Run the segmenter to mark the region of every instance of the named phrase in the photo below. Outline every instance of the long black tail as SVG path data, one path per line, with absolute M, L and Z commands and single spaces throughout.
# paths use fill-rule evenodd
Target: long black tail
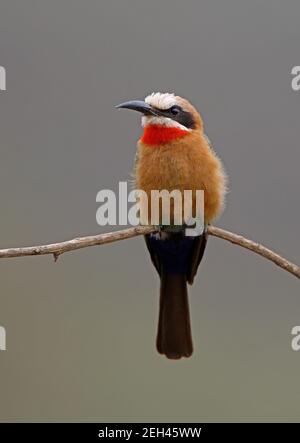
M 163 272 L 161 276 L 160 299 L 159 318 L 157 338 L 156 344 L 158 352 L 165 355 L 170 359 L 178 359 L 191 356 L 193 349 L 190 320 L 187 285 L 185 274 L 171 274 Z
M 152 261 L 160 277 L 161 284 L 160 293 L 160 302 L 158 331 L 156 344 L 158 352 L 171 359 L 177 359 L 191 356 L 193 349 L 188 300 L 187 283 L 192 284 L 198 268 L 203 256 L 207 240 L 207 235 L 206 230 L 200 237 L 187 237 L 181 232 L 177 233 L 164 231 L 162 236 L 149 234 L 145 237 L 146 243 L 151 256 Z

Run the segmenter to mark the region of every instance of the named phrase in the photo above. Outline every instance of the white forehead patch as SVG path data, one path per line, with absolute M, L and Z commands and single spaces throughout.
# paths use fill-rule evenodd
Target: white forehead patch
M 157 92 L 149 95 L 145 98 L 145 102 L 150 105 L 158 109 L 165 110 L 177 104 L 176 98 L 174 94 L 172 93 L 163 93 Z

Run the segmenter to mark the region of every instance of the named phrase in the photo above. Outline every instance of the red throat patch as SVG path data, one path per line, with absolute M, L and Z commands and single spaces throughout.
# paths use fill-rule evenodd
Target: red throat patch
M 144 143 L 148 145 L 155 145 L 164 144 L 176 139 L 180 138 L 189 134 L 189 131 L 184 130 L 176 127 L 170 127 L 159 125 L 149 125 L 144 128 L 144 132 L 140 140 Z

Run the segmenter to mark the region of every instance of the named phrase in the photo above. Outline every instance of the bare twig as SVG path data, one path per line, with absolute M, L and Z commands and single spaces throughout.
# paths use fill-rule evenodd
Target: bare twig
M 226 240 L 234 244 L 242 247 L 252 251 L 258 254 L 271 261 L 283 269 L 300 278 L 300 267 L 284 258 L 278 254 L 267 248 L 261 244 L 252 241 L 240 235 L 212 226 L 211 225 L 208 229 L 209 234 L 216 237 Z
M 9 258 L 29 256 L 53 254 L 55 262 L 61 254 L 83 248 L 100 245 L 134 237 L 140 235 L 146 234 L 155 231 L 155 228 L 150 226 L 138 226 L 135 227 L 118 231 L 100 234 L 91 236 L 79 237 L 58 243 L 26 247 L 12 248 L 0 250 L 0 258 Z
M 80 237 L 70 240 L 58 243 L 35 246 L 4 249 L 0 250 L 0 258 L 7 258 L 31 256 L 52 254 L 56 262 L 61 254 L 83 248 L 110 243 L 153 232 L 157 229 L 151 226 L 138 226 L 119 231 L 111 232 L 92 236 Z M 278 254 L 258 243 L 252 241 L 242 236 L 213 226 L 208 226 L 208 234 L 222 239 L 252 251 L 271 261 L 283 269 L 300 278 L 300 267 L 290 262 Z

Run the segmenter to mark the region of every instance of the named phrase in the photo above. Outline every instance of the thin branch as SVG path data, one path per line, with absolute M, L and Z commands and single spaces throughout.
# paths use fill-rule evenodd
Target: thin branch
M 226 240 L 234 244 L 242 247 L 252 251 L 271 261 L 283 269 L 300 278 L 300 267 L 284 258 L 282 256 L 267 248 L 261 244 L 248 239 L 240 235 L 212 226 L 211 225 L 208 229 L 209 234 L 216 237 Z
M 83 248 L 111 243 L 121 240 L 130 238 L 155 232 L 155 228 L 151 226 L 139 226 L 118 231 L 91 236 L 81 237 L 58 243 L 28 247 L 12 248 L 0 250 L 0 258 L 9 258 L 31 256 L 52 254 L 56 262 L 61 254 Z M 258 243 L 252 241 L 242 236 L 213 226 L 208 226 L 208 234 L 222 239 L 252 251 L 271 261 L 283 269 L 300 278 L 300 267 L 290 262 L 278 254 Z
M 0 249 L 0 258 L 9 258 L 42 255 L 53 254 L 55 262 L 61 254 L 83 248 L 105 244 L 114 242 L 153 232 L 155 231 L 155 228 L 151 226 L 137 226 L 137 227 L 125 229 L 120 231 L 117 231 L 90 236 L 80 237 L 58 243 L 26 247 L 2 249 Z

